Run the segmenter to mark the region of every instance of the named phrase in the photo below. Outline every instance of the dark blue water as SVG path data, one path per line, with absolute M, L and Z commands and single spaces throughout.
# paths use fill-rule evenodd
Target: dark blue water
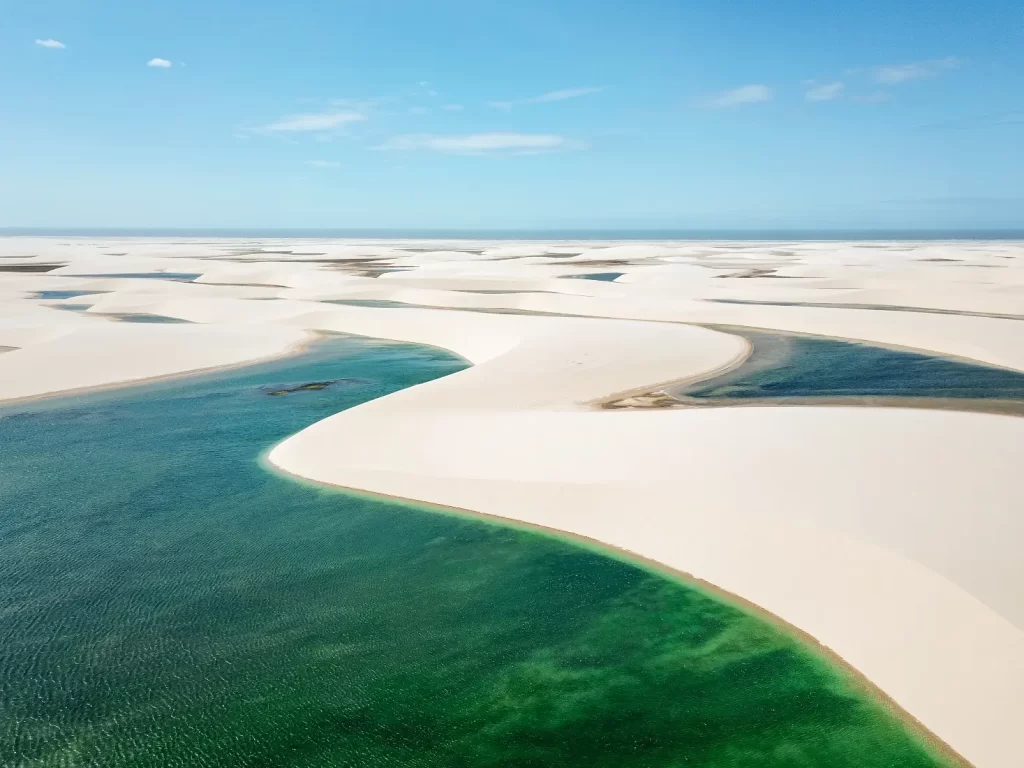
M 665 390 L 670 394 L 709 404 L 725 405 L 746 401 L 806 403 L 841 401 L 871 405 L 914 405 L 916 400 L 928 406 L 1014 412 L 1024 412 L 1024 373 L 947 357 L 844 340 L 741 328 L 719 328 L 743 336 L 752 343 L 753 353 L 744 364 L 733 370 L 708 380 Z

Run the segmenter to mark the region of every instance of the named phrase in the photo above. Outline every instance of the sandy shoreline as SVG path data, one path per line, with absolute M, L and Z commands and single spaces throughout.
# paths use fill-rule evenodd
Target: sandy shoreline
M 747 340 L 698 325 L 732 325 L 860 340 L 1024 371 L 1024 321 L 943 313 L 718 303 L 720 298 L 913 307 L 974 313 L 1019 314 L 1024 310 L 1024 245 L 1009 243 L 771 243 L 545 244 L 431 243 L 265 242 L 262 257 L 251 243 L 119 240 L 117 257 L 103 238 L 50 241 L 0 238 L 0 255 L 37 254 L 9 261 L 69 264 L 51 273 L 0 273 L 0 345 L 19 348 L 0 357 L 0 399 L 68 391 L 85 379 L 94 387 L 275 357 L 319 330 L 438 346 L 466 358 L 474 367 L 337 414 L 276 445 L 267 459 L 279 469 L 313 481 L 478 514 L 587 541 L 720 591 L 799 632 L 859 672 L 922 729 L 979 768 L 1017 765 L 1016 725 L 1024 714 L 1024 566 L 1018 555 L 1024 536 L 1024 493 L 1016 479 L 1024 456 L 1024 421 L 1006 415 L 860 407 L 757 407 L 605 413 L 589 405 L 613 395 L 650 389 L 658 382 L 698 380 L 740 364 L 750 352 Z M 195 322 L 183 330 L 121 329 L 94 314 L 162 314 Z M 91 306 L 86 314 L 51 309 L 30 292 L 50 289 L 99 291 L 70 301 Z M 199 283 L 78 276 L 158 271 L 203 273 Z M 386 300 L 419 305 L 385 309 L 327 304 L 335 299 Z M 624 275 L 613 282 L 579 279 L 596 261 Z M 367 278 L 355 268 L 366 259 L 404 270 Z M 457 310 L 504 309 L 539 313 L 535 316 Z M 83 370 L 66 372 L 70 358 Z
M 675 581 L 711 596 L 777 627 L 840 670 L 855 687 L 879 702 L 905 724 L 915 737 L 935 753 L 953 765 L 967 767 L 971 764 L 927 728 L 863 674 L 830 648 L 811 635 L 758 605 L 705 580 L 634 552 L 602 541 L 560 529 L 472 510 L 436 504 L 431 502 L 314 481 L 288 471 L 270 461 L 268 457 L 273 447 L 259 457 L 260 464 L 269 471 L 317 487 L 327 487 L 356 496 L 386 501 L 437 514 L 468 517 L 494 525 L 525 531 L 564 541 Z
M 0 406 L 16 405 L 59 398 L 80 396 L 114 391 L 126 388 L 166 382 L 214 373 L 218 373 L 280 360 L 299 355 L 306 351 L 318 338 L 312 334 L 307 340 L 298 343 L 286 351 L 261 358 L 255 358 L 236 363 L 222 364 L 196 369 L 182 370 L 150 377 L 115 381 L 88 387 L 66 389 L 1 400 Z

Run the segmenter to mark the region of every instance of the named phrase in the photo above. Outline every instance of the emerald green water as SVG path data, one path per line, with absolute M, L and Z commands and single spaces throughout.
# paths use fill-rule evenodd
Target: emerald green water
M 770 624 L 685 585 L 571 544 L 528 532 L 300 484 L 265 471 L 256 457 L 274 442 L 335 411 L 459 369 L 462 364 L 443 353 L 418 347 L 337 338 L 296 359 L 201 378 L 0 409 L 0 765 L 120 768 L 336 766 L 444 768 L 574 766 L 943 766 L 902 725 L 837 671 Z M 338 379 L 326 389 L 269 397 L 267 391 Z

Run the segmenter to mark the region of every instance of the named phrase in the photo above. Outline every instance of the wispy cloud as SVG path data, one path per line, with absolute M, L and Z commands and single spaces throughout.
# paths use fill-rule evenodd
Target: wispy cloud
M 451 154 L 473 155 L 496 154 L 533 154 L 563 150 L 583 149 L 587 146 L 582 142 L 558 135 L 544 134 L 501 133 L 494 132 L 463 135 L 453 135 L 443 136 L 427 134 L 409 135 L 394 137 L 375 149 L 394 151 L 430 151 Z
M 50 49 L 65 49 L 66 45 L 60 41 L 50 38 L 52 39 L 35 39 L 35 45 Z
M 579 88 L 558 90 L 545 93 L 538 96 L 515 100 L 487 102 L 489 106 L 499 109 L 508 110 L 518 106 L 562 101 L 602 92 L 604 87 L 583 87 Z
M 152 68 L 170 68 L 173 66 L 172 62 L 166 59 L 160 58 L 153 58 L 147 62 L 146 66 Z
M 457 104 L 447 104 L 442 106 L 443 111 L 456 112 L 460 112 L 464 110 L 464 106 Z
M 961 60 L 955 57 L 946 57 L 946 58 L 895 65 L 891 65 L 876 67 L 872 73 L 873 77 L 877 82 L 888 85 L 895 85 L 936 76 L 944 72 L 956 69 L 961 66 Z
M 296 114 L 283 117 L 278 120 L 254 129 L 256 133 L 277 134 L 305 133 L 322 134 L 337 131 L 352 123 L 361 122 L 367 119 L 366 115 L 353 111 L 326 111 L 328 112 Z
M 748 104 L 766 102 L 771 100 L 774 96 L 774 92 L 770 87 L 760 84 L 749 84 L 721 92 L 710 101 L 710 106 L 717 108 L 724 108 Z
M 835 100 L 841 96 L 845 88 L 845 84 L 839 81 L 828 83 L 807 83 L 808 88 L 805 92 L 805 100 L 813 102 L 819 102 Z
M 321 168 L 338 168 L 342 166 L 338 161 L 322 160 L 318 159 L 316 160 L 308 160 L 304 163 L 309 166 Z

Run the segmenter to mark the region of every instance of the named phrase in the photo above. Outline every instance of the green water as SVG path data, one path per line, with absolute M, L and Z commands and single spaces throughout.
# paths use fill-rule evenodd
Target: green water
M 207 377 L 0 410 L 0 766 L 8 767 L 433 767 L 646 766 L 931 766 L 945 764 L 928 754 L 892 716 L 852 687 L 848 680 L 774 627 L 696 590 L 622 562 L 535 534 L 308 486 L 269 473 L 256 456 L 283 437 L 337 410 L 457 370 L 462 364 L 437 350 L 338 338 L 299 358 Z M 326 379 L 339 381 L 326 389 L 270 398 L 266 392 Z

